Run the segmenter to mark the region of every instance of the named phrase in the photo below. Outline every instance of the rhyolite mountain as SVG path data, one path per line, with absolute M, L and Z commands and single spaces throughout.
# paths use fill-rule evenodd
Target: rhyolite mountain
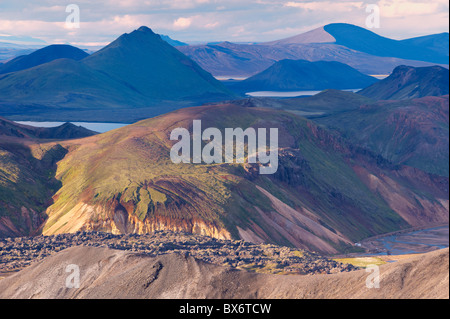
M 145 26 L 128 34 L 124 34 L 104 48 L 79 61 L 71 59 L 58 59 L 26 70 L 0 75 L 0 114 L 15 120 L 26 117 L 29 119 L 69 121 L 81 120 L 88 121 L 134 121 L 163 113 L 179 107 L 209 101 L 235 97 L 235 95 L 195 63 L 162 39 Z
M 28 145 L 31 154 L 37 152 L 43 156 L 48 151 L 62 149 L 67 152 L 50 173 L 60 186 L 53 194 L 46 210 L 41 210 L 35 220 L 45 220 L 33 233 L 54 234 L 87 230 L 94 230 L 118 233 L 144 233 L 165 229 L 207 235 L 218 238 L 235 238 L 255 242 L 275 243 L 328 253 L 335 253 L 352 249 L 353 243 L 369 236 L 409 227 L 448 222 L 448 211 L 445 204 L 448 199 L 448 178 L 432 176 L 418 169 L 391 164 L 376 154 L 348 143 L 337 134 L 322 128 L 310 121 L 287 112 L 267 109 L 242 107 L 230 104 L 221 105 L 217 104 L 179 110 L 102 134 L 76 140 Z M 175 141 L 169 141 L 170 132 L 177 127 L 191 129 L 193 119 L 201 119 L 203 127 L 216 127 L 223 131 L 227 127 L 279 128 L 279 169 L 273 176 L 260 175 L 258 164 L 174 164 L 170 158 L 170 150 Z M 17 215 L 23 216 L 28 214 L 10 209 L 1 217 L 1 226 L 12 225 L 18 230 Z M 30 212 L 29 204 L 23 203 L 25 212 Z
M 19 71 L 37 66 L 58 59 L 64 58 L 76 60 L 80 60 L 88 56 L 88 53 L 78 48 L 68 45 L 55 45 L 51 45 L 35 51 L 27 55 L 19 56 L 8 62 L 0 66 L 0 74 Z
M 232 89 L 243 92 L 258 91 L 285 91 L 308 90 L 341 89 L 353 89 L 364 88 L 379 81 L 376 78 L 363 74 L 348 65 L 338 62 L 332 61 L 323 61 L 311 62 L 304 60 L 287 60 L 277 62 L 266 70 L 240 82 L 230 85 Z
M 394 69 L 390 76 L 358 92 L 360 94 L 373 99 L 382 100 L 400 100 L 424 97 L 427 96 L 441 96 L 449 94 L 449 70 L 440 66 L 424 67 L 415 68 L 410 66 L 400 66 Z
M 438 64 L 448 66 L 448 33 L 402 40 L 395 40 L 382 37 L 368 30 L 348 24 L 331 24 L 286 39 L 254 44 L 241 44 L 226 42 L 202 45 L 193 45 L 178 47 L 179 50 L 194 60 L 204 69 L 216 76 L 239 77 L 248 77 L 256 74 L 270 67 L 273 63 L 284 59 L 316 61 L 324 60 L 345 63 L 365 74 L 390 74 L 394 68 L 400 65 L 427 66 Z

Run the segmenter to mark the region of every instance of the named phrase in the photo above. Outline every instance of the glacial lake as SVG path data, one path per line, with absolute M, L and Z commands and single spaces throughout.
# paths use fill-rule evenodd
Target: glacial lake
M 130 124 L 120 123 L 112 123 L 80 122 L 69 122 L 77 126 L 81 126 L 93 131 L 97 132 L 102 133 L 115 129 L 125 126 Z M 67 122 L 46 122 L 24 121 L 16 121 L 16 123 L 37 127 L 57 127 Z
M 308 91 L 261 91 L 249 92 L 245 94 L 252 97 L 278 97 L 282 98 L 284 97 L 286 98 L 291 97 L 310 96 L 315 95 L 323 91 L 321 90 L 315 91 L 312 90 Z M 346 89 L 340 91 L 356 92 L 362 89 Z

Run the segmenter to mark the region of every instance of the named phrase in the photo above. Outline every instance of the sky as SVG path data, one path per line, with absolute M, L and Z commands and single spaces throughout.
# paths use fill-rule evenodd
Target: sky
M 396 39 L 400 39 L 449 31 L 449 5 L 447 0 L 377 0 L 360 1 L 354 0 L 322 1 L 310 1 L 294 0 L 290 1 L 240 0 L 106 0 L 99 1 L 75 0 L 64 1 L 52 0 L 31 1 L 27 0 L 0 0 L 0 37 L 7 35 L 32 37 L 44 40 L 48 43 L 68 43 L 81 46 L 100 46 L 105 45 L 124 33 L 128 33 L 144 25 L 150 27 L 154 32 L 168 35 L 175 39 L 186 42 L 205 42 L 218 41 L 245 42 L 262 42 L 285 38 L 317 28 L 329 23 L 344 22 L 367 28 L 366 20 L 371 13 L 366 12 L 366 7 L 370 4 L 375 4 L 380 9 L 380 27 L 370 29 L 381 35 Z M 74 11 L 66 11 L 67 5 L 75 4 L 79 9 L 79 28 L 75 27 Z

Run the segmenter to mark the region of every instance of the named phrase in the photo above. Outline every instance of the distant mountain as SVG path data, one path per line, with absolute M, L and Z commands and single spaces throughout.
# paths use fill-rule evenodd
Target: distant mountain
M 0 117 L 0 136 L 16 137 L 21 138 L 55 139 L 66 139 L 81 138 L 91 136 L 97 134 L 97 133 L 80 126 L 75 125 L 70 123 L 66 123 L 56 127 L 45 128 L 43 127 L 35 127 L 16 123 Z
M 16 57 L 29 54 L 40 48 L 45 47 L 41 45 L 20 45 L 8 43 L 0 42 L 0 66 L 3 64 L 8 62 Z
M 449 52 L 449 32 L 445 32 L 426 36 L 417 37 L 403 40 L 399 41 L 404 44 L 424 47 L 437 52 L 440 54 L 448 56 Z
M 247 77 L 252 76 L 270 67 L 273 63 L 284 59 L 316 61 L 335 61 L 347 64 L 365 74 L 390 74 L 394 68 L 400 65 L 423 66 L 430 66 L 438 63 L 448 67 L 448 34 L 441 34 L 398 41 L 382 37 L 368 30 L 346 24 L 331 24 L 326 26 L 284 39 L 256 44 L 241 44 L 226 42 L 203 45 L 193 45 L 178 47 L 179 50 L 194 60 L 204 69 L 216 76 L 241 77 Z
M 386 57 L 394 57 L 404 59 L 424 61 L 433 63 L 444 64 L 448 64 L 449 60 L 448 33 L 436 36 L 431 36 L 427 38 L 416 38 L 404 40 L 395 40 L 380 36 L 373 32 L 363 28 L 354 25 L 342 23 L 336 23 L 324 26 L 324 30 L 329 33 L 332 37 L 336 39 L 336 44 L 345 46 L 351 49 L 377 56 Z M 440 45 L 440 49 L 436 49 L 435 43 L 432 38 L 443 40 Z M 430 45 L 430 41 L 434 43 L 429 48 L 426 44 Z
M 186 46 L 189 44 L 176 40 L 175 40 L 166 35 L 160 35 L 162 40 L 166 41 L 168 43 L 173 46 Z
M 308 118 L 314 118 L 359 109 L 361 105 L 373 103 L 376 101 L 364 96 L 351 92 L 331 89 L 327 89 L 315 95 L 290 98 L 277 99 L 265 97 L 249 97 L 245 99 L 230 101 L 231 104 L 247 107 L 262 107 L 280 109 Z
M 9 115 L 19 117 L 24 116 L 35 119 L 70 121 L 81 120 L 134 121 L 138 119 L 161 114 L 178 107 L 234 97 L 235 95 L 195 63 L 170 45 L 146 27 L 142 27 L 137 30 L 121 36 L 106 47 L 79 61 L 71 59 L 58 59 L 26 70 L 0 75 L 0 115 Z
M 329 89 L 312 96 L 284 99 L 280 101 L 283 105 L 282 108 L 288 110 L 295 110 L 312 113 L 317 112 L 322 112 L 325 114 L 332 114 L 344 112 L 357 109 L 364 104 L 369 104 L 375 102 L 371 99 L 351 92 Z
M 104 48 L 83 60 L 84 64 L 95 70 L 107 75 L 119 82 L 126 82 L 128 88 L 138 95 L 142 95 L 148 98 L 160 100 L 177 100 L 225 97 L 231 95 L 223 85 L 202 69 L 195 63 L 161 39 L 159 35 L 155 34 L 148 27 L 142 27 L 129 34 L 125 34 Z
M 0 66 L 0 74 L 19 71 L 37 66 L 57 59 L 66 58 L 76 60 L 80 60 L 88 56 L 88 54 L 82 50 L 72 46 L 68 45 L 51 45 L 35 51 L 27 55 L 23 55 L 16 58 Z
M 292 44 L 323 43 L 335 43 L 336 39 L 332 36 L 326 31 L 325 31 L 324 27 L 320 27 L 310 31 L 284 39 L 273 41 L 260 43 L 266 45 L 288 45 Z
M 449 94 L 449 70 L 440 66 L 424 67 L 415 68 L 410 66 L 398 66 L 390 76 L 358 92 L 360 94 L 378 100 L 400 100 L 424 97 L 425 96 L 440 96 Z
M 366 87 L 378 81 L 377 79 L 361 73 L 348 65 L 339 62 L 325 61 L 310 62 L 305 60 L 281 60 L 264 71 L 253 76 L 247 79 L 229 86 L 238 91 L 248 92 L 253 91 L 285 91 L 308 90 L 339 89 L 354 89 Z
M 46 42 L 44 40 L 27 36 L 22 36 L 4 35 L 0 35 L 0 47 L 2 44 L 2 42 L 10 43 L 14 44 L 23 45 L 34 45 L 36 44 L 41 45 L 45 45 Z

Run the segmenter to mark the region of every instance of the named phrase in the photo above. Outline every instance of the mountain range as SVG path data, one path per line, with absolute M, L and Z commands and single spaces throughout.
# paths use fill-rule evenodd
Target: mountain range
M 449 33 L 436 34 L 425 37 L 414 38 L 403 40 L 395 40 L 380 36 L 366 29 L 349 24 L 339 23 L 325 25 L 323 29 L 335 39 L 335 43 L 349 48 L 355 50 L 376 56 L 388 57 L 392 57 L 410 60 L 423 61 L 439 64 L 448 64 L 449 56 Z
M 79 49 L 66 45 L 52 45 L 15 59 L 0 66 L 0 115 L 13 120 L 58 121 L 95 121 L 128 123 L 165 113 L 182 107 L 238 98 L 245 92 L 259 90 L 311 90 L 357 88 L 364 88 L 376 82 L 374 78 L 360 73 L 368 73 L 363 64 L 374 68 L 373 73 L 385 72 L 380 67 L 389 67 L 389 72 L 401 62 L 412 62 L 408 65 L 417 65 L 416 61 L 404 60 L 407 49 L 426 45 L 428 49 L 415 50 L 422 60 L 419 65 L 429 65 L 445 56 L 445 34 L 396 41 L 381 37 L 367 30 L 347 24 L 332 24 L 303 34 L 282 40 L 256 44 L 210 44 L 199 56 L 192 56 L 191 50 L 197 51 L 200 46 L 173 46 L 145 26 L 128 34 L 124 34 L 104 48 L 90 55 Z M 209 71 L 212 64 L 228 70 L 235 68 L 244 73 L 249 67 L 263 71 L 246 80 L 229 83 L 218 81 L 202 67 Z M 385 52 L 377 52 L 378 56 L 368 54 L 364 48 L 354 49 L 353 37 L 362 43 L 385 46 Z M 385 89 L 375 86 L 360 93 L 370 96 L 378 95 Z M 411 95 L 406 94 L 406 90 L 413 90 L 414 84 L 405 85 L 405 99 L 427 95 L 426 91 Z M 198 60 L 198 64 L 179 52 L 181 51 Z M 237 64 L 227 59 L 237 53 Z M 444 75 L 446 69 L 435 66 Z M 397 57 L 383 56 L 391 53 Z M 214 53 L 217 48 L 220 54 Z M 391 98 L 380 96 L 375 98 Z M 428 87 L 435 87 L 434 83 Z
M 281 40 L 254 44 L 241 44 L 226 42 L 216 44 L 196 45 L 178 47 L 179 50 L 194 60 L 204 69 L 216 76 L 235 78 L 252 76 L 268 68 L 275 62 L 286 59 L 316 61 L 335 61 L 347 64 L 361 72 L 369 75 L 390 74 L 394 68 L 400 65 L 421 66 L 428 66 L 439 64 L 448 67 L 449 55 L 449 37 L 446 33 L 402 40 L 395 40 L 382 37 L 366 29 L 348 24 L 338 23 L 324 26 L 305 33 Z
M 161 230 L 183 231 L 223 239 L 239 239 L 256 243 L 271 243 L 331 254 L 359 250 L 354 243 L 371 236 L 413 227 L 424 227 L 448 223 L 448 85 L 448 70 L 439 66 L 417 68 L 400 66 L 386 79 L 379 81 L 337 61 L 281 60 L 262 73 L 241 83 L 249 83 L 260 89 L 284 89 L 329 88 L 316 96 L 290 99 L 242 99 L 194 62 L 145 26 L 120 37 L 104 48 L 90 55 L 71 47 L 45 48 L 8 64 L 22 69 L 0 75 L 0 111 L 11 119 L 23 117 L 43 119 L 102 120 L 140 121 L 101 135 L 66 124 L 56 129 L 31 128 L 8 120 L 0 120 L 0 236 L 47 235 L 81 231 L 102 231 L 114 233 L 145 233 Z M 279 129 L 279 168 L 273 176 L 258 175 L 260 164 L 173 164 L 169 155 L 174 142 L 169 139 L 172 129 L 182 127 L 192 131 L 193 120 L 201 120 L 204 127 L 216 127 L 222 132 L 228 127 Z M 377 44 L 387 40 L 371 36 L 346 25 L 324 28 L 277 43 L 246 45 L 263 50 L 280 46 L 297 50 L 299 45 L 335 48 L 352 53 L 344 59 L 367 54 L 342 46 L 346 34 L 363 36 Z M 416 53 L 439 56 L 441 48 L 436 36 L 410 40 L 407 45 L 390 43 L 386 50 L 401 55 L 405 47 L 427 43 L 431 49 Z M 329 87 L 357 86 L 364 84 L 369 86 L 358 93 L 338 91 Z M 50 49 L 56 49 L 56 54 L 42 54 Z M 338 42 L 330 44 L 330 36 Z M 307 43 L 316 38 L 318 43 Z M 205 105 L 185 108 L 195 104 Z
M 92 121 L 113 120 L 130 121 L 163 113 L 181 106 L 234 97 L 235 95 L 205 71 L 146 27 L 142 27 L 128 34 L 124 34 L 103 49 L 78 61 L 71 58 L 58 59 L 24 70 L 0 75 L 0 106 L 1 114 L 18 117 L 25 115 L 29 118 L 51 120 L 55 117 L 61 121 L 71 120 Z M 99 115 L 103 113 L 103 120 Z

